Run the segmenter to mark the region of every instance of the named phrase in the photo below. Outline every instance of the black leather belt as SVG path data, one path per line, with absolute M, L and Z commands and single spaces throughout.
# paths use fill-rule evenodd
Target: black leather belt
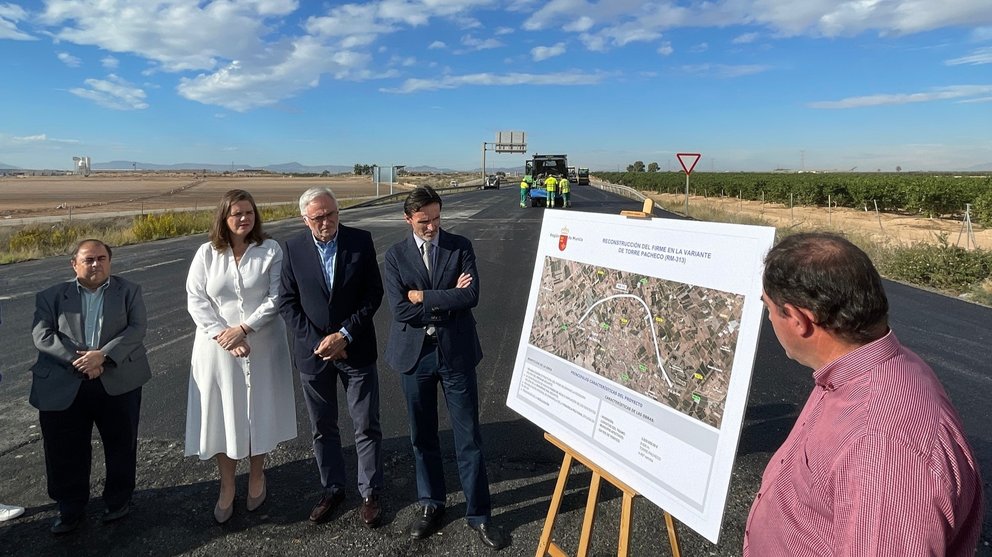
M 425 334 L 424 340 L 425 344 L 437 344 L 438 340 L 437 333 L 433 334 L 435 335 Z

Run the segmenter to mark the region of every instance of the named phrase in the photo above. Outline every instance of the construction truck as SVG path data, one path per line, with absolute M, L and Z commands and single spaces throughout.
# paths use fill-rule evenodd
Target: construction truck
M 577 185 L 590 185 L 589 174 L 589 169 L 580 167 L 577 170 Z
M 577 184 L 578 181 L 576 167 L 574 166 L 568 166 L 567 169 L 568 172 L 567 177 L 568 181 L 572 184 Z
M 559 177 L 568 175 L 567 156 L 563 154 L 559 155 L 548 155 L 534 154 L 531 159 L 525 161 L 525 181 L 530 185 L 527 196 L 530 200 L 531 207 L 547 207 L 549 202 L 547 192 L 544 185 L 544 181 L 547 176 L 552 175 Z M 563 199 L 557 189 L 554 198 L 551 202 L 552 207 L 563 207 Z

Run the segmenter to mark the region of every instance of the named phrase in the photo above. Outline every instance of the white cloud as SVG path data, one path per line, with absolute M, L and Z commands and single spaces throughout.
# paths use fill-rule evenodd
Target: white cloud
M 972 51 L 969 55 L 945 61 L 945 64 L 950 65 L 975 65 L 988 64 L 992 63 L 992 47 L 984 47 Z
M 972 30 L 970 34 L 970 40 L 977 42 L 983 42 L 992 40 L 992 26 L 986 26 L 984 27 L 978 27 Z
M 390 57 L 388 64 L 390 66 L 398 66 L 409 67 L 414 66 L 417 62 L 416 58 L 412 56 L 401 56 L 395 55 Z
M 70 54 L 66 52 L 58 52 L 56 57 L 66 65 L 66 66 L 75 68 L 81 66 L 81 60 L 77 57 Z
M 212 69 L 223 59 L 240 59 L 264 51 L 267 46 L 263 40 L 271 34 L 268 18 L 288 15 L 297 8 L 296 0 L 258 0 L 194 3 L 178 0 L 155 2 L 128 2 L 124 8 L 117 2 L 80 2 L 73 0 L 49 0 L 39 18 L 39 23 L 58 28 L 52 33 L 57 40 L 98 47 L 114 53 L 133 53 L 157 63 L 167 71 L 197 70 Z
M 539 74 L 517 73 L 503 74 L 481 73 L 456 76 L 450 75 L 437 78 L 419 79 L 409 79 L 404 82 L 401 87 L 393 89 L 384 88 L 380 91 L 391 93 L 410 93 L 443 89 L 452 89 L 464 86 L 499 86 L 544 85 L 554 86 L 569 85 L 589 85 L 599 83 L 606 79 L 606 75 L 601 73 L 566 72 Z
M 378 70 L 371 62 L 388 60 L 397 48 L 382 37 L 431 25 L 464 34 L 456 54 L 522 45 L 529 40 L 555 41 L 575 37 L 591 52 L 618 49 L 634 43 L 645 43 L 665 57 L 675 52 L 665 33 L 676 28 L 745 28 L 733 41 L 741 45 L 759 38 L 854 35 L 868 31 L 884 34 L 905 34 L 958 26 L 972 29 L 970 41 L 982 41 L 992 37 L 992 13 L 986 0 L 801 0 L 715 0 L 683 3 L 636 0 L 376 0 L 345 3 L 324 3 L 318 15 L 303 15 L 302 0 L 160 0 L 153 2 L 46 0 L 30 23 L 58 42 L 94 46 L 112 54 L 100 62 L 113 71 L 119 54 L 129 54 L 152 62 L 144 71 L 149 75 L 162 72 L 189 73 L 177 78 L 179 95 L 195 101 L 241 110 L 272 105 L 326 79 L 374 79 L 396 75 L 395 70 Z M 17 27 L 34 15 L 15 4 L 0 4 L 0 38 L 32 39 Z M 479 18 L 500 9 L 518 16 L 522 30 L 499 26 L 481 31 Z M 703 72 L 727 77 L 766 70 L 763 66 L 708 66 Z M 951 65 L 987 63 L 983 48 L 946 62 Z M 532 49 L 532 58 L 561 55 L 556 46 Z M 431 39 L 428 50 L 448 49 L 446 42 Z M 508 57 L 520 62 L 522 51 L 507 49 Z M 680 47 L 680 52 L 701 52 L 706 43 L 692 48 Z M 402 51 L 401 56 L 412 57 L 417 53 Z
M 858 108 L 874 106 L 897 105 L 912 103 L 928 102 L 966 98 L 959 102 L 968 102 L 967 97 L 977 97 L 992 94 L 992 85 L 961 85 L 937 88 L 931 91 L 926 92 L 891 94 L 880 94 L 846 98 L 836 101 L 820 101 L 809 103 L 808 107 L 820 109 L 835 109 Z
M 27 18 L 27 12 L 19 5 L 7 3 L 8 4 L 0 4 L 0 40 L 4 39 L 15 40 L 36 40 L 36 38 L 18 29 L 17 24 Z
M 576 29 L 584 34 L 583 40 L 590 50 L 601 50 L 610 46 L 622 46 L 626 37 L 656 38 L 669 29 L 692 26 L 701 28 L 739 26 L 764 27 L 770 35 L 782 37 L 804 35 L 817 37 L 852 36 L 868 31 L 895 35 L 919 33 L 941 28 L 987 26 L 992 25 L 992 13 L 987 0 L 956 0 L 949 2 L 938 2 L 931 0 L 758 0 L 718 0 L 692 3 L 684 7 L 671 2 L 646 2 L 635 0 L 594 1 L 590 0 L 553 0 L 543 4 L 524 21 L 526 31 L 559 28 L 572 29 L 576 21 L 575 14 L 582 14 L 583 25 L 596 22 L 585 29 Z M 518 2 L 520 11 L 533 9 L 535 2 Z M 975 30 L 977 38 L 992 33 Z M 748 41 L 750 32 L 737 37 Z
M 403 21 L 412 26 L 425 24 L 428 20 L 424 12 L 406 14 L 402 6 L 392 4 L 380 12 L 376 3 L 369 4 L 347 4 L 331 9 L 327 16 L 309 17 L 305 24 L 306 31 L 318 37 L 336 39 L 353 44 L 370 44 L 376 40 L 378 35 L 392 33 L 398 30 L 397 22 Z
M 499 40 L 494 38 L 480 39 L 472 35 L 467 35 L 462 37 L 461 42 L 468 49 L 460 51 L 460 52 L 485 50 L 498 48 L 506 46 L 505 44 Z
M 766 72 L 772 68 L 766 65 L 737 65 L 715 64 L 699 64 L 697 65 L 687 65 L 680 67 L 683 72 L 710 77 L 721 78 L 734 78 Z
M 119 64 L 119 60 L 112 56 L 107 56 L 101 59 L 101 63 L 103 67 L 112 70 L 118 68 Z
M 748 44 L 753 42 L 759 37 L 759 33 L 755 32 L 749 32 L 735 37 L 732 41 L 733 44 Z
M 74 144 L 79 143 L 79 140 L 50 138 L 45 133 L 26 136 L 3 136 L 4 143 L 16 145 L 47 143 Z
M 689 48 L 689 52 L 696 53 L 701 53 L 707 51 L 709 47 L 708 43 L 704 42 L 692 46 Z
M 534 61 L 540 61 L 564 54 L 566 51 L 565 43 L 560 42 L 550 46 L 539 46 L 531 49 L 531 56 Z
M 90 78 L 85 80 L 86 88 L 81 87 L 69 89 L 72 94 L 95 102 L 104 107 L 117 110 L 141 110 L 149 106 L 145 101 L 146 94 L 141 88 L 134 86 L 116 75 L 110 74 L 106 80 Z
M 593 19 L 587 16 L 582 16 L 563 26 L 562 30 L 569 32 L 586 32 L 594 26 L 595 22 Z
M 370 55 L 349 51 L 339 51 L 322 44 L 314 38 L 301 38 L 272 52 L 268 60 L 233 61 L 225 67 L 209 74 L 201 74 L 193 78 L 181 78 L 177 90 L 185 98 L 206 104 L 222 106 L 238 112 L 271 105 L 301 90 L 314 87 L 319 84 L 321 75 L 327 73 L 339 79 L 368 79 L 377 76 L 363 69 L 370 63 Z

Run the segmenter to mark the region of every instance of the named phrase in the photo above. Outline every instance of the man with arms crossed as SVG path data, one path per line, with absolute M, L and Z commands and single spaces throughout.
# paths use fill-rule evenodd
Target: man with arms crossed
M 363 500 L 358 515 L 367 526 L 379 525 L 381 515 L 380 492 L 383 482 L 378 374 L 376 364 L 378 347 L 372 318 L 382 302 L 383 288 L 372 237 L 367 231 L 340 225 L 338 204 L 331 189 L 317 186 L 303 193 L 299 201 L 300 212 L 308 229 L 285 242 L 281 279 L 280 310 L 292 337 L 292 351 L 312 425 L 314 451 L 323 489 L 322 495 L 310 513 L 309 519 L 317 524 L 327 520 L 344 500 L 345 468 L 338 425 L 337 382 L 341 382 L 345 390 L 349 413 L 353 422 L 358 463 L 358 490 Z
M 892 556 L 974 556 L 983 518 L 982 486 L 973 453 L 964 436 L 960 420 L 932 370 L 917 355 L 901 345 L 888 326 L 888 305 L 879 274 L 865 253 L 845 239 L 832 234 L 810 233 L 789 236 L 766 255 L 762 295 L 773 328 L 788 357 L 812 369 L 815 386 L 790 435 L 768 464 L 746 526 L 743 555 L 757 557 L 785 555 L 823 556 L 834 555 Z
M 146 312 L 140 286 L 111 273 L 111 248 L 99 240 L 90 239 L 79 242 L 70 260 L 75 279 L 55 285 L 37 294 L 32 334 L 39 356 L 31 369 L 33 373 L 30 403 L 37 408 L 43 437 L 49 496 L 58 503 L 59 516 L 51 528 L 52 534 L 61 535 L 75 531 L 84 518 L 84 510 L 89 498 L 92 430 L 95 423 L 104 446 L 106 475 L 103 497 L 106 508 L 102 520 L 105 524 L 120 519 L 129 514 L 131 497 L 135 487 L 137 437 L 142 385 L 152 376 L 143 341 L 147 327 Z
M 444 512 L 446 493 L 438 433 L 437 391 L 439 383 L 444 394 L 453 431 L 459 474 L 466 501 L 466 521 L 486 546 L 498 550 L 510 543 L 505 534 L 491 520 L 491 503 L 478 414 L 478 394 L 475 368 L 483 357 L 471 309 L 479 303 L 479 285 L 474 252 L 469 239 L 442 230 L 440 225 L 442 200 L 431 187 L 418 187 L 409 194 L 404 204 L 405 219 L 412 231 L 388 250 L 385 259 L 385 286 L 393 316 L 385 356 L 389 365 L 401 374 L 401 383 L 407 402 L 415 461 L 420 509 L 410 528 L 410 536 L 417 539 L 428 537 L 440 527 Z

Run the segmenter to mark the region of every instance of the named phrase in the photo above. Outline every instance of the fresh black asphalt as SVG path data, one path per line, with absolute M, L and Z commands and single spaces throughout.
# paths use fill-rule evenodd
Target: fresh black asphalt
M 410 540 L 403 532 L 412 515 L 416 494 L 404 403 L 395 372 L 380 365 L 386 471 L 385 524 L 369 531 L 355 516 L 359 500 L 352 485 L 344 507 L 327 524 L 311 525 L 306 518 L 321 489 L 310 451 L 309 422 L 299 393 L 297 397 L 299 436 L 271 454 L 268 475 L 269 499 L 258 512 L 244 511 L 245 469 L 240 469 L 236 516 L 224 527 L 212 523 L 217 486 L 215 464 L 183 456 L 185 411 L 193 326 L 186 310 L 184 282 L 190 260 L 203 235 L 117 248 L 113 260 L 114 272 L 142 284 L 149 317 L 147 345 L 155 376 L 144 388 L 139 451 L 138 484 L 132 515 L 113 525 L 100 524 L 103 465 L 99 449 L 94 451 L 93 486 L 87 520 L 77 533 L 56 539 L 47 531 L 57 512 L 45 489 L 44 462 L 35 410 L 26 402 L 34 356 L 30 330 L 35 291 L 72 276 L 67 258 L 61 257 L 0 266 L 0 350 L 0 502 L 28 507 L 25 516 L 0 526 L 0 555 L 364 555 L 489 555 L 459 516 L 465 511 L 452 460 L 447 461 L 450 494 L 447 522 L 441 532 L 424 541 Z M 521 331 L 543 208 L 519 208 L 516 188 L 459 193 L 445 198 L 442 226 L 472 239 L 478 258 L 482 297 L 476 314 L 485 357 L 478 370 L 481 412 L 496 520 L 511 532 L 514 543 L 500 555 L 534 555 L 563 455 L 543 439 L 542 432 L 504 405 Z M 992 431 L 988 405 L 992 389 L 992 309 L 887 281 L 892 325 L 900 339 L 933 366 L 958 409 L 986 477 L 986 494 L 992 469 Z M 811 387 L 810 372 L 787 359 L 766 322 L 762 327 L 745 422 L 732 478 L 719 544 L 711 544 L 683 526 L 680 530 L 683 555 L 739 556 L 747 512 L 770 454 L 783 441 Z M 409 232 L 398 203 L 343 211 L 342 222 L 372 231 L 380 258 L 389 246 Z M 640 497 L 635 503 L 631 555 L 670 555 L 660 509 Z M 576 549 L 590 473 L 581 467 L 573 471 L 554 537 L 571 554 Z M 620 499 L 615 489 L 603 489 L 591 555 L 616 555 Z M 593 188 L 575 187 L 573 210 L 615 214 L 641 204 Z M 266 226 L 278 241 L 303 228 L 301 221 L 294 219 Z M 987 509 L 979 555 L 991 555 L 992 510 Z M 384 346 L 389 309 L 383 305 L 376 317 L 380 346 Z M 354 456 L 350 433 L 345 433 L 349 477 L 353 477 Z M 342 414 L 342 431 L 349 431 L 350 420 Z

